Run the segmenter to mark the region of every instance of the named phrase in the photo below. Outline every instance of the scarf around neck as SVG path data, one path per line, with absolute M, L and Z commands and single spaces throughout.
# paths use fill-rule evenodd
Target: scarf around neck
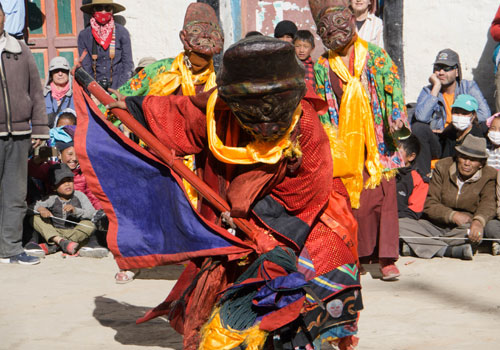
M 352 76 L 339 55 L 330 50 L 328 59 L 331 70 L 344 82 L 344 89 L 339 110 L 338 138 L 343 147 L 337 147 L 333 152 L 333 161 L 334 177 L 341 177 L 349 194 L 351 202 L 353 208 L 359 208 L 360 195 L 363 188 L 363 169 L 365 165 L 370 176 L 364 187 L 373 188 L 381 183 L 383 167 L 381 163 L 376 140 L 373 117 L 369 98 L 361 82 L 361 75 L 367 58 L 368 46 L 366 41 L 359 38 L 354 42 L 354 76 Z M 366 149 L 366 161 L 365 158 L 365 147 Z
M 113 34 L 115 27 L 115 23 L 113 17 L 109 22 L 104 25 L 99 24 L 93 16 L 90 20 L 91 30 L 92 30 L 92 34 L 98 44 L 103 47 L 104 50 L 107 50 L 112 40 Z
M 214 70 L 213 61 L 211 60 L 207 69 L 197 74 L 193 74 L 184 61 L 184 52 L 181 52 L 174 60 L 169 71 L 160 74 L 151 85 L 148 95 L 163 96 L 172 94 L 180 85 L 182 90 L 183 96 L 192 96 L 196 95 L 195 85 L 200 85 L 205 84 L 204 91 L 207 91 L 216 86 L 216 75 Z
M 62 89 L 58 86 L 52 81 L 50 84 L 51 94 L 54 99 L 58 101 L 60 101 L 66 94 L 69 90 L 69 81 Z

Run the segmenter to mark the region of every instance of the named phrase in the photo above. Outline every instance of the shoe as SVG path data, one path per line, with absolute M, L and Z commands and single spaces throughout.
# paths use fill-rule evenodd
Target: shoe
M 400 276 L 400 272 L 399 270 L 392 259 L 380 259 L 380 269 L 382 276 L 382 280 L 387 281 L 391 281 L 398 280 L 396 279 Z
M 492 244 L 491 251 L 492 255 L 497 256 L 495 255 L 500 255 L 500 243 L 498 242 L 493 242 Z
M 403 242 L 401 248 L 400 256 L 411 256 L 411 251 L 409 245 L 407 243 Z
M 30 256 L 24 252 L 14 256 L 6 258 L 1 258 L 0 261 L 2 263 L 18 264 L 27 265 L 32 265 L 39 264 L 40 262 L 40 258 L 34 256 Z
M 59 245 L 65 254 L 74 255 L 77 251 L 78 247 L 78 243 L 69 240 L 63 239 L 59 242 L 58 246 Z
M 40 258 L 44 258 L 46 253 L 45 252 L 43 248 L 38 244 L 34 242 L 29 242 L 25 245 L 24 249 L 25 253 L 31 256 L 34 256 Z
M 133 269 L 135 270 L 123 270 L 115 274 L 115 283 L 120 284 L 124 284 L 132 282 L 140 273 L 142 271 L 138 269 Z
M 472 246 L 469 244 L 464 244 L 456 246 L 451 246 L 447 247 L 445 252 L 443 256 L 448 257 L 456 258 L 464 260 L 473 260 L 473 253 Z
M 79 255 L 82 257 L 99 258 L 103 258 L 108 256 L 109 250 L 101 246 L 97 247 L 93 247 L 85 246 L 79 249 Z

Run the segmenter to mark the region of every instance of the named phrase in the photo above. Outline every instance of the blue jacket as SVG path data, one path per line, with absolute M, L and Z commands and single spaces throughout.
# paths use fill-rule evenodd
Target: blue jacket
M 446 113 L 445 102 L 441 91 L 437 97 L 431 95 L 431 85 L 430 85 L 423 88 L 418 98 L 415 110 L 415 117 L 418 121 L 429 124 L 432 130 L 440 130 L 444 129 L 446 118 Z M 486 121 L 487 118 L 491 116 L 491 111 L 484 97 L 475 81 L 466 80 L 462 80 L 459 82 L 457 81 L 455 92 L 455 98 L 459 95 L 464 94 L 468 94 L 474 97 L 478 102 L 479 106 L 477 112 L 477 117 L 480 122 Z
M 116 34 L 115 35 L 115 56 L 113 60 L 113 67 L 112 88 L 117 89 L 126 82 L 132 75 L 134 67 L 129 33 L 126 28 L 119 24 L 115 23 Z M 80 57 L 86 48 L 87 54 L 82 63 L 82 67 L 94 78 L 94 73 L 92 67 L 92 50 L 94 40 L 90 25 L 79 33 L 78 38 L 78 49 Z M 110 75 L 111 61 L 109 55 L 109 47 L 105 51 L 102 46 L 97 44 L 97 51 L 96 80 L 99 81 L 105 78 L 110 80 Z

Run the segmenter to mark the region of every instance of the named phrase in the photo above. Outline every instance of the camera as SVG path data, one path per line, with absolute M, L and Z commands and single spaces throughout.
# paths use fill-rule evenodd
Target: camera
M 58 153 L 57 148 L 53 147 L 46 146 L 42 146 L 37 148 L 34 150 L 34 155 L 39 157 L 42 158 L 46 158 L 57 157 L 58 155 Z
M 111 86 L 111 82 L 106 78 L 104 78 L 100 80 L 99 79 L 98 83 L 104 90 L 108 91 L 108 87 L 109 89 Z

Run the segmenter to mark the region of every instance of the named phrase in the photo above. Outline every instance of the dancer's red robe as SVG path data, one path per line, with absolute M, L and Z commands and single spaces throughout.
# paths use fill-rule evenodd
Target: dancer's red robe
M 302 157 L 294 159 L 283 158 L 277 164 L 231 165 L 220 162 L 211 153 L 207 145 L 207 131 L 205 111 L 209 92 L 192 97 L 174 96 L 163 97 L 149 96 L 141 100 L 127 97 L 127 104 L 140 104 L 147 124 L 158 139 L 178 155 L 196 154 L 196 165 L 204 181 L 217 191 L 231 206 L 231 216 L 244 217 L 252 221 L 260 228 L 264 240 L 268 229 L 281 245 L 292 248 L 299 257 L 297 266 L 311 283 L 312 289 L 319 298 L 328 302 L 343 293 L 351 293 L 353 298 L 342 298 L 345 312 L 338 319 L 338 324 L 355 323 L 357 311 L 361 308 L 359 278 L 356 265 L 356 223 L 343 196 L 334 191 L 335 186 L 332 177 L 332 164 L 329 141 L 313 105 L 322 103 L 313 95 L 307 95 L 301 102 L 303 114 L 291 137 L 299 139 Z M 165 302 L 146 315 L 142 321 L 170 312 L 173 327 L 184 335 L 184 349 L 195 349 L 199 340 L 199 330 L 207 319 L 222 290 L 230 284 L 244 270 L 236 262 L 222 260 L 221 264 L 205 271 L 193 285 L 189 288 L 204 261 L 192 261 Z M 215 116 L 219 138 L 228 146 L 241 146 L 249 142 L 249 136 L 241 130 L 233 114 L 220 99 L 216 107 Z M 213 222 L 219 222 L 219 215 L 203 200 L 200 210 L 202 215 Z M 285 315 L 272 321 L 266 328 L 272 329 L 293 320 L 297 315 Z M 314 327 L 318 329 L 335 326 L 335 320 L 331 318 Z M 180 298 L 186 302 L 184 310 L 172 308 Z M 310 300 L 307 304 L 307 311 L 314 309 L 316 304 Z

